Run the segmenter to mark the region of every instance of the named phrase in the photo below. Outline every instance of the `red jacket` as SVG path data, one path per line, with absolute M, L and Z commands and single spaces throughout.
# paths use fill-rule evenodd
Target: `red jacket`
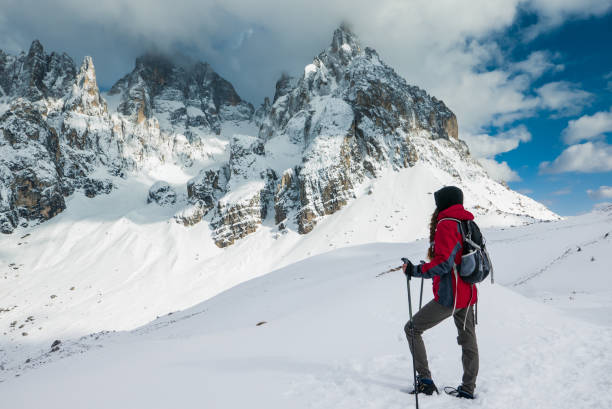
M 441 211 L 438 217 L 438 223 L 434 238 L 434 258 L 430 262 L 421 264 L 415 267 L 414 276 L 428 278 L 433 278 L 433 291 L 435 300 L 446 307 L 460 309 L 477 303 L 477 293 L 476 286 L 464 282 L 459 276 L 458 270 L 453 271 L 453 266 L 461 264 L 462 248 L 463 242 L 458 222 L 451 220 L 440 220 L 446 218 L 452 218 L 462 220 L 473 220 L 474 216 L 464 209 L 462 205 L 458 204 Z

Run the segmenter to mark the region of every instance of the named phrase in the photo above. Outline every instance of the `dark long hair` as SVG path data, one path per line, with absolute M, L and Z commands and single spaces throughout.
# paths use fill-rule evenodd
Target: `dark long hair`
M 430 245 L 428 249 L 427 256 L 429 260 L 431 260 L 435 257 L 434 250 L 434 239 L 437 226 L 438 222 L 438 218 L 439 212 L 437 208 L 436 208 L 431 217 L 429 228 L 430 228 L 430 232 L 429 239 Z

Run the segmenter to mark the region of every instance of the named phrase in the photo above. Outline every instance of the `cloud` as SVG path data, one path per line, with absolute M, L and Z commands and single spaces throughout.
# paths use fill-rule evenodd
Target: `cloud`
M 599 202 L 601 203 L 597 203 L 593 206 L 593 210 L 610 212 L 611 210 L 612 212 L 612 202 Z
M 316 54 L 329 44 L 333 30 L 343 21 L 349 21 L 365 45 L 375 47 L 384 59 L 412 84 L 425 88 L 429 93 L 445 101 L 458 115 L 461 132 L 474 134 L 483 133 L 490 125 L 503 126 L 517 119 L 533 115 L 542 100 L 531 93 L 531 83 L 545 72 L 563 68 L 552 62 L 555 56 L 545 51 L 534 52 L 524 61 L 509 61 L 497 42 L 498 35 L 514 25 L 519 11 L 526 10 L 540 17 L 538 27 L 552 27 L 568 18 L 602 14 L 607 9 L 595 0 L 478 0 L 440 4 L 428 0 L 394 1 L 340 0 L 332 2 L 321 0 L 280 2 L 273 0 L 250 2 L 242 0 L 184 0 L 180 2 L 132 0 L 51 0 L 40 2 L 29 0 L 4 0 L 0 13 L 4 20 L 0 25 L 0 48 L 19 46 L 25 50 L 33 38 L 40 38 L 47 49 L 67 51 L 78 60 L 85 55 L 93 55 L 99 82 L 107 88 L 132 68 L 134 57 L 151 48 L 173 52 L 179 51 L 209 62 L 218 72 L 232 82 L 240 95 L 256 104 L 274 93 L 274 84 L 282 72 L 300 73 Z
M 525 188 L 526 189 L 521 189 L 517 191 L 522 194 L 527 195 L 534 193 L 535 192 L 531 189 Z
M 579 142 L 583 140 L 589 140 L 598 138 L 609 132 L 612 132 L 612 107 L 609 111 L 604 111 L 598 112 L 592 115 L 585 115 L 575 120 L 569 121 L 568 126 L 563 130 L 562 134 L 564 142 L 568 144 Z
M 495 135 L 482 134 L 474 135 L 465 135 L 462 137 L 468 145 L 472 156 L 478 159 L 480 163 L 487 172 L 494 180 L 507 182 L 522 180 L 517 172 L 512 170 L 506 162 L 499 162 L 494 159 L 496 155 L 516 149 L 521 142 L 527 142 L 531 140 L 531 134 L 524 125 L 520 125 L 507 131 L 499 133 Z
M 248 28 L 240 33 L 233 47 L 233 49 L 237 50 L 243 46 L 245 42 L 253 36 L 254 32 L 253 28 Z
M 596 190 L 587 190 L 587 193 L 590 198 L 594 200 L 608 199 L 612 199 L 612 186 L 601 186 Z
M 558 196 L 567 195 L 571 193 L 572 192 L 570 188 L 565 188 L 552 192 L 553 195 Z
M 581 112 L 584 107 L 593 99 L 594 95 L 579 88 L 577 84 L 563 81 L 548 83 L 536 89 L 536 92 L 541 99 L 541 103 L 543 108 L 556 112 L 556 116 L 568 116 L 575 115 Z
M 506 161 L 498 162 L 493 159 L 482 158 L 478 160 L 490 177 L 499 182 L 505 182 L 520 181 L 521 179 L 517 172 L 516 172 L 509 167 Z
M 552 162 L 544 162 L 540 164 L 540 173 L 545 174 L 552 174 L 568 172 L 591 173 L 612 171 L 612 146 L 603 142 L 588 142 L 581 144 L 573 145 L 567 148 Z
M 531 140 L 531 134 L 524 125 L 520 125 L 507 131 L 494 135 L 483 134 L 473 135 L 466 134 L 462 137 L 468 144 L 472 156 L 479 158 L 492 158 L 497 155 L 503 153 L 516 149 L 521 142 L 527 142 Z
M 538 11 L 538 16 L 537 23 L 533 24 L 529 29 L 525 31 L 525 39 L 532 39 L 544 32 L 560 24 L 568 18 L 586 18 L 603 15 L 609 11 L 612 7 L 612 3 L 608 0 L 583 0 L 579 1 L 567 0 L 531 0 L 528 2 L 530 8 Z
M 527 59 L 513 64 L 513 69 L 517 72 L 521 73 L 521 72 L 529 74 L 535 78 L 538 78 L 548 71 L 561 71 L 565 68 L 563 64 L 556 64 L 551 61 L 557 56 L 553 56 L 550 52 L 544 51 L 535 51 L 530 54 Z
M 612 92 L 612 71 L 603 76 L 604 80 L 607 80 L 606 87 L 607 90 Z
M 608 73 L 602 78 L 607 81 L 606 85 L 606 89 L 611 92 L 612 92 L 612 71 Z

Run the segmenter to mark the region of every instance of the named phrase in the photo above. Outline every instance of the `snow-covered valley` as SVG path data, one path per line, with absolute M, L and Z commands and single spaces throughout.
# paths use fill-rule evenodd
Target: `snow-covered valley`
M 0 261 L 3 268 L 0 323 L 2 329 L 2 408 L 73 407 L 107 408 L 236 407 L 398 408 L 414 404 L 405 390 L 410 387 L 412 372 L 403 326 L 408 317 L 405 278 L 400 272 L 389 272 L 403 255 L 419 261 L 426 250 L 426 221 L 432 208 L 427 190 L 410 202 L 402 193 L 403 183 L 415 187 L 423 176 L 418 166 L 382 177 L 372 194 L 360 197 L 342 211 L 323 220 L 310 235 L 277 234 L 265 223 L 256 233 L 223 250 L 201 237 L 207 235 L 205 223 L 187 229 L 168 220 L 168 208 L 144 205 L 134 210 L 134 202 L 142 202 L 149 183 L 126 185 L 119 202 L 113 194 L 90 199 L 75 196 L 68 210 L 42 225 L 2 237 Z M 481 224 L 508 226 L 485 229 L 496 270 L 496 284 L 481 284 L 478 332 L 481 360 L 476 406 L 491 408 L 541 408 L 610 407 L 612 400 L 610 373 L 612 369 L 612 279 L 610 275 L 612 232 L 612 208 L 562 220 L 510 228 L 520 220 L 480 220 Z M 435 380 L 441 385 L 456 386 L 460 379 L 460 353 L 453 324 L 448 321 L 425 334 Z M 459 403 L 446 396 L 422 398 L 421 407 L 456 407 Z M 413 300 L 418 299 L 419 281 L 412 283 Z M 430 283 L 425 284 L 424 300 L 431 299 Z M 62 343 L 51 353 L 51 343 L 58 338 Z

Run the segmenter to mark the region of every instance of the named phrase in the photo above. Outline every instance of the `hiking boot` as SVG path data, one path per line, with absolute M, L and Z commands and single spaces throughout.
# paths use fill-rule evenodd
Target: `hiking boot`
M 463 386 L 464 385 L 459 385 L 456 389 L 451 387 L 445 387 L 444 390 L 448 395 L 454 396 L 458 398 L 473 399 L 474 399 L 474 397 L 473 393 L 468 392 Z
M 416 389 L 408 393 L 413 394 L 417 393 L 421 394 L 432 395 L 434 391 L 439 394 L 438 390 L 432 379 L 427 378 L 423 378 L 417 375 L 417 382 Z

